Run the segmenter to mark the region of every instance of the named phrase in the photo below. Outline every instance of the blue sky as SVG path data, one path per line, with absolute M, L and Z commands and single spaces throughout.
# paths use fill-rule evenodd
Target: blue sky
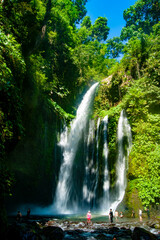
M 99 17 L 107 17 L 108 21 L 108 25 L 110 28 L 108 39 L 116 36 L 120 36 L 121 29 L 125 26 L 125 22 L 123 18 L 123 11 L 128 8 L 136 2 L 136 0 L 88 0 L 87 5 L 86 3 L 87 12 L 87 16 L 90 16 L 92 23 Z

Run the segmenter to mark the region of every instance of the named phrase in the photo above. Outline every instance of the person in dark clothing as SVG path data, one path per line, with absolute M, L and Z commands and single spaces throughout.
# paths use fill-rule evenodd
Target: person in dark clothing
M 146 210 L 148 218 L 149 220 L 150 218 L 150 212 L 148 207 Z
M 30 218 L 30 212 L 31 212 L 30 208 L 28 208 L 27 213 L 27 218 Z
M 112 209 L 110 209 L 109 216 L 110 221 L 112 224 L 113 220 L 113 213 Z
M 22 216 L 21 212 L 19 211 L 18 210 L 17 217 L 16 218 L 17 222 L 21 222 Z
M 135 214 L 134 210 L 132 210 L 132 213 L 131 217 L 134 218 L 135 218 Z

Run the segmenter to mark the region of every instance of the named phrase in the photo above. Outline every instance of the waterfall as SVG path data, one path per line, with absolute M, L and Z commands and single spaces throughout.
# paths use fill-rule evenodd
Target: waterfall
M 75 212 L 83 207 L 83 210 L 88 209 L 105 211 L 111 208 L 115 210 L 124 197 L 127 180 L 126 177 L 126 173 L 128 166 L 128 159 L 132 142 L 131 129 L 124 110 L 122 110 L 118 123 L 117 134 L 118 151 L 115 169 L 116 173 L 116 181 L 115 188 L 110 188 L 110 179 L 108 157 L 109 152 L 108 143 L 108 116 L 105 116 L 101 121 L 99 117 L 96 125 L 94 119 L 90 119 L 94 97 L 98 83 L 96 83 L 89 89 L 83 98 L 81 103 L 77 111 L 76 118 L 71 122 L 70 127 L 65 127 L 63 132 L 61 132 L 59 146 L 61 147 L 62 155 L 62 161 L 59 173 L 59 178 L 55 194 L 54 204 L 54 208 L 60 213 Z M 101 171 L 101 175 L 99 175 L 99 171 Z
M 96 207 L 96 193 L 98 185 L 99 175 L 99 136 L 100 124 L 101 120 L 99 117 L 97 123 L 96 138 L 96 168 L 95 170 L 96 174 L 95 179 L 94 194 L 95 198 L 94 199 L 94 207 Z
M 96 171 L 94 167 L 94 149 L 95 131 L 95 123 L 93 119 L 90 119 L 89 124 L 89 129 L 87 141 L 87 145 L 85 149 L 86 151 L 85 168 L 85 173 L 83 187 L 83 200 L 85 203 L 86 201 L 90 208 L 92 200 L 95 196 L 93 192 L 94 184 L 94 183 L 92 180 L 93 174 L 95 179 L 96 173 Z
M 103 189 L 103 194 L 102 207 L 103 212 L 105 208 L 109 209 L 109 191 L 110 183 L 109 178 L 108 161 L 108 152 L 109 152 L 107 139 L 107 135 L 108 119 L 108 115 L 104 117 L 103 122 L 103 131 L 104 143 L 103 148 L 104 164 L 104 172 Z
M 131 128 L 129 124 L 124 110 L 122 110 L 120 116 L 118 123 L 117 137 L 118 141 L 118 156 L 116 166 L 117 181 L 116 182 L 116 201 L 113 202 L 111 207 L 115 210 L 120 202 L 122 201 L 125 193 L 125 190 L 127 181 L 126 177 L 126 173 L 128 166 L 128 159 L 131 148 L 132 141 Z M 127 144 L 127 152 L 125 152 L 124 145 Z
M 77 110 L 76 118 L 72 121 L 70 127 L 70 132 L 67 127 L 66 127 L 65 131 L 61 134 L 61 139 L 59 145 L 62 147 L 63 151 L 63 161 L 60 168 L 59 179 L 57 186 L 54 203 L 54 207 L 56 208 L 58 212 L 62 212 L 63 213 L 67 212 L 69 208 L 70 198 L 72 183 L 71 172 L 79 142 L 82 138 L 83 132 L 85 129 L 91 112 L 91 108 L 93 103 L 93 101 L 98 83 L 95 83 L 87 92 L 83 98 L 81 103 Z M 75 206 L 73 207 L 74 202 L 73 204 L 72 202 L 72 209 L 77 207 L 77 203 L 75 201 Z

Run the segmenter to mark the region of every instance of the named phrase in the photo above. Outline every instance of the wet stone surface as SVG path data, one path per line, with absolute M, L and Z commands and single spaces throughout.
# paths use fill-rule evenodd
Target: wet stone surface
M 19 239 L 30 240 L 73 240 L 71 239 L 80 240 L 113 240 L 114 238 L 117 240 L 149 240 L 160 239 L 160 229 L 158 228 L 156 229 L 159 223 L 159 220 L 153 221 L 146 221 L 141 223 L 137 220 L 129 222 L 129 221 L 122 222 L 116 223 L 111 224 L 106 222 L 94 222 L 88 226 L 86 221 L 73 221 L 54 219 L 49 219 L 40 217 L 42 218 L 22 219 L 20 223 L 13 220 L 9 225 L 7 236 L 8 240 L 12 239 L 21 240 Z

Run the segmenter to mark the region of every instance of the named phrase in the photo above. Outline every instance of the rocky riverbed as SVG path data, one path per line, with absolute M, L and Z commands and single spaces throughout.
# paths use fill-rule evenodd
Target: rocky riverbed
M 20 240 L 73 240 L 71 239 L 80 240 L 114 240 L 112 239 L 121 240 L 149 240 L 160 239 L 160 221 L 155 219 L 154 220 L 139 222 L 138 219 L 133 220 L 131 219 L 111 224 L 107 222 L 99 222 L 94 221 L 89 225 L 87 225 L 86 221 L 74 221 L 62 219 L 49 218 L 41 217 L 33 217 L 29 219 L 23 218 L 22 217 L 21 222 L 17 222 L 13 217 L 9 225 L 8 229 L 7 238 L 9 240 L 13 239 Z

